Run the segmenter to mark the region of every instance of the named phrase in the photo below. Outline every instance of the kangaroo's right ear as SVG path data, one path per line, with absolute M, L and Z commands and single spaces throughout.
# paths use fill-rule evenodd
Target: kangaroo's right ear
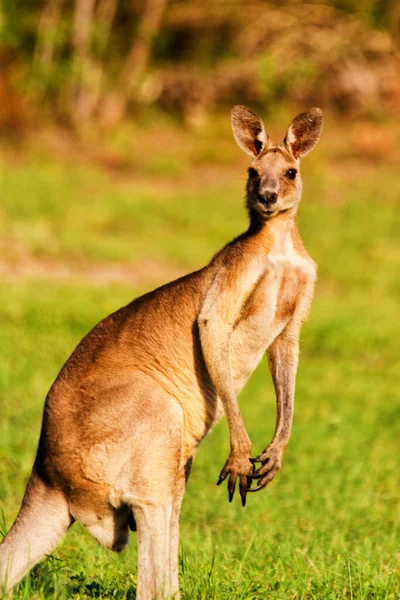
M 257 114 L 243 106 L 237 105 L 231 110 L 231 121 L 233 133 L 238 146 L 246 153 L 254 157 L 258 156 L 267 145 L 269 141 L 267 133 L 265 131 L 263 123 L 261 119 Z

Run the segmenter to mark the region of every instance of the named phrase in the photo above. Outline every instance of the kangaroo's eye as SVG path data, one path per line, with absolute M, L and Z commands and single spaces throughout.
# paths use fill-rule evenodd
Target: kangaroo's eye
M 255 180 L 255 179 L 259 178 L 259 174 L 256 169 L 250 167 L 248 170 L 249 177 L 251 180 Z
M 289 179 L 294 180 L 296 176 L 297 172 L 297 170 L 293 168 L 291 169 L 289 169 L 286 174 Z

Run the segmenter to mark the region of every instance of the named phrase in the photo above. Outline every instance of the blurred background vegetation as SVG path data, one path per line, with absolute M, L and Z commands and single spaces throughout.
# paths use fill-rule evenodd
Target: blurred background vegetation
M 271 139 L 279 143 L 292 117 L 315 104 L 325 111 L 324 129 L 318 146 L 302 163 L 304 196 L 299 214 L 299 228 L 308 250 L 320 268 L 310 320 L 302 330 L 294 428 L 281 473 L 265 491 L 251 496 L 244 512 L 238 501 L 228 505 L 225 490 L 214 485 L 230 445 L 224 419 L 200 447 L 185 497 L 182 516 L 181 583 L 183 600 L 398 600 L 400 596 L 399 557 L 400 381 L 399 358 L 400 232 L 400 1 L 394 0 L 271 1 L 217 0 L 0 0 L 0 401 L 0 538 L 16 516 L 36 451 L 44 399 L 63 362 L 86 332 L 107 314 L 154 287 L 206 264 L 217 250 L 247 227 L 243 193 L 249 159 L 234 144 L 228 116 L 233 103 L 244 103 L 264 117 Z M 18 600 L 109 598 L 131 600 L 136 597 L 136 538 L 120 558 L 100 548 L 82 528 L 74 527 L 55 554 L 33 570 L 13 596 Z M 239 399 L 255 453 L 263 450 L 274 432 L 275 397 L 264 360 Z
M 277 103 L 292 102 L 298 105 L 316 105 L 352 114 L 398 114 L 400 105 L 400 3 L 396 0 L 311 0 L 306 3 L 294 0 L 31 0 L 3 0 L 0 16 L 0 130 L 13 131 L 45 117 L 76 128 L 90 124 L 113 126 L 127 116 L 135 116 L 142 107 L 156 107 L 190 121 L 198 121 L 214 110 L 233 103 L 251 103 L 254 108 L 272 109 Z

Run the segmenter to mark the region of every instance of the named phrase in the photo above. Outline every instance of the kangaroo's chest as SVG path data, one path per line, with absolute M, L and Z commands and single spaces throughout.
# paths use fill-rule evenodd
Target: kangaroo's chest
M 244 305 L 231 337 L 230 354 L 231 368 L 237 391 L 241 389 L 256 367 L 266 350 L 280 334 L 293 316 L 299 303 L 307 278 L 307 271 L 308 267 L 304 261 L 291 259 L 283 255 L 269 257 L 264 272 Z

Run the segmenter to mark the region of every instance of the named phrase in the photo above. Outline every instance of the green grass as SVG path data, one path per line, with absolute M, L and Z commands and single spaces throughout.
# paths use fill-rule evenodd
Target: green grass
M 398 168 L 395 164 L 367 163 L 349 151 L 341 162 L 336 132 L 328 127 L 320 148 L 304 160 L 305 184 L 299 224 L 308 249 L 319 265 L 319 281 L 309 321 L 302 330 L 294 428 L 281 473 L 265 491 L 251 495 L 243 511 L 238 498 L 229 506 L 226 489 L 214 485 L 229 450 L 226 422 L 220 423 L 200 447 L 185 497 L 181 522 L 181 586 L 183 599 L 304 599 L 395 600 L 400 597 L 398 476 L 400 464 L 399 339 L 400 254 L 398 236 L 400 225 Z M 216 155 L 215 147 L 229 147 L 229 130 L 221 129 L 208 158 L 206 133 L 199 132 L 190 143 L 187 133 L 179 134 L 185 151 L 184 168 L 177 168 L 178 149 L 163 147 L 158 162 L 150 158 L 138 180 L 134 164 L 132 175 L 112 176 L 95 167 L 41 157 L 21 165 L 1 164 L 1 219 L 5 229 L 3 258 L 18 262 L 19 249 L 40 259 L 70 261 L 129 261 L 149 258 L 191 270 L 207 262 L 212 253 L 246 226 L 242 203 L 245 158 L 233 158 L 233 165 Z M 0 509 L 4 514 L 3 533 L 17 513 L 36 449 L 44 397 L 61 366 L 81 337 L 100 319 L 145 289 L 132 289 L 128 281 L 118 284 L 87 285 L 82 281 L 15 279 L 8 281 L 0 298 L 1 347 L 0 364 Z M 135 598 L 137 553 L 134 533 L 128 548 L 119 557 L 100 548 L 80 526 L 74 526 L 53 556 L 38 565 L 18 587 L 14 598 Z M 261 451 L 272 437 L 275 416 L 274 397 L 267 368 L 263 361 L 240 397 L 241 406 L 255 452 Z

